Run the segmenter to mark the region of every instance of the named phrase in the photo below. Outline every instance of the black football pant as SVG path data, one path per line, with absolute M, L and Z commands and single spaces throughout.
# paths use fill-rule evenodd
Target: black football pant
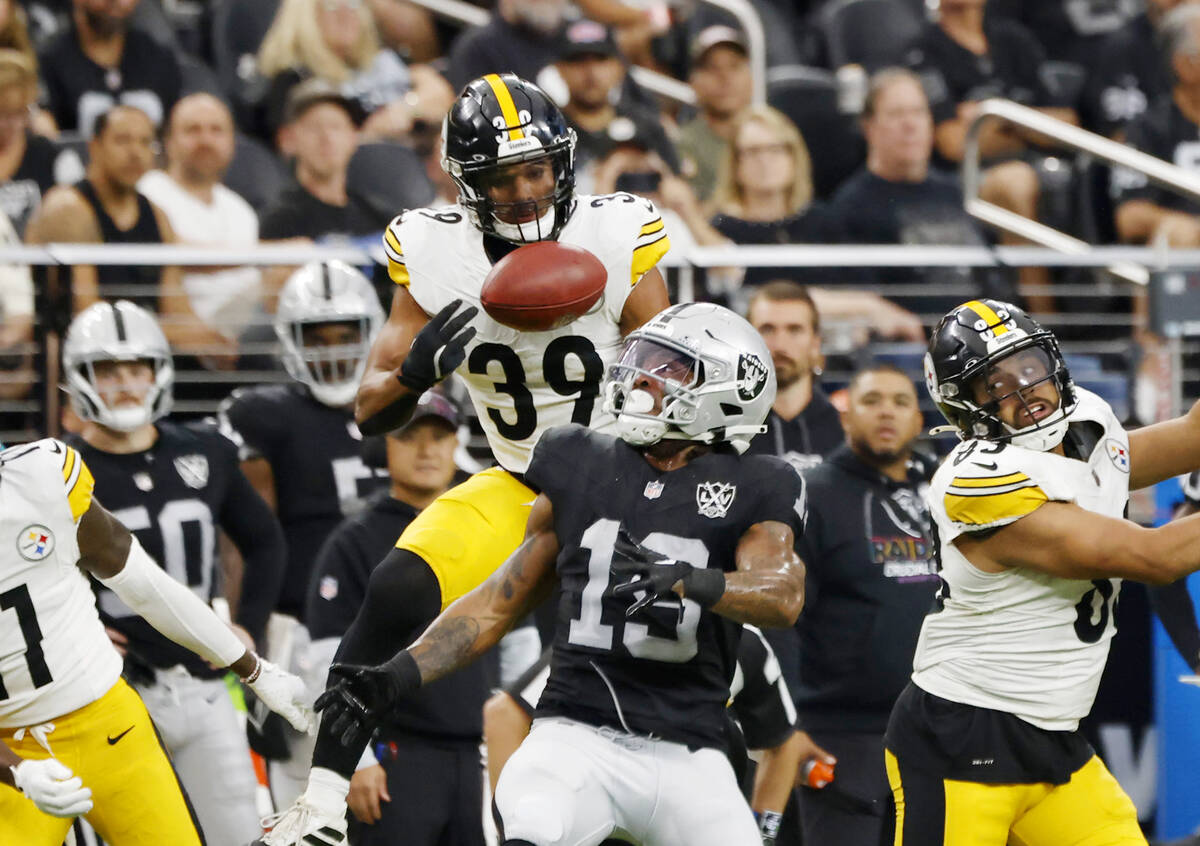
M 382 818 L 372 825 L 361 824 L 350 815 L 349 843 L 353 846 L 455 846 L 484 846 L 482 811 L 483 807 L 483 770 L 478 740 L 427 741 L 411 738 L 393 739 L 396 746 L 395 759 L 384 762 L 391 802 L 380 802 Z

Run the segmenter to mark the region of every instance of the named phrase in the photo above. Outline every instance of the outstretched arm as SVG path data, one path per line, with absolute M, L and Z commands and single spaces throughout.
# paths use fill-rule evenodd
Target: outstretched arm
M 420 672 L 422 684 L 427 684 L 473 661 L 499 642 L 500 638 L 548 596 L 555 580 L 555 563 L 559 550 L 558 539 L 554 530 L 552 507 L 548 498 L 539 494 L 532 508 L 523 543 L 495 573 L 470 593 L 453 603 L 408 650 Z
M 1200 468 L 1200 400 L 1184 414 L 1176 418 L 1140 428 L 1129 433 L 1130 455 L 1130 489 L 1140 489 L 1179 475 L 1189 473 Z
M 228 667 L 253 689 L 269 708 L 284 717 L 299 731 L 310 731 L 313 725 L 313 714 L 297 699 L 303 692 L 303 681 L 248 651 L 229 627 L 187 587 L 166 574 L 150 557 L 131 532 L 93 499 L 88 509 L 80 518 L 77 535 L 80 552 L 79 566 L 94 576 L 161 633 L 219 667 Z
M 315 706 L 323 715 L 322 727 L 327 723 L 345 746 L 355 744 L 365 730 L 376 723 L 399 698 L 475 660 L 498 642 L 502 635 L 548 595 L 556 579 L 555 564 L 559 548 L 549 499 L 539 494 L 531 510 L 523 543 L 487 580 L 449 606 L 412 645 L 383 664 L 374 666 L 334 664 L 330 671 L 330 684 Z

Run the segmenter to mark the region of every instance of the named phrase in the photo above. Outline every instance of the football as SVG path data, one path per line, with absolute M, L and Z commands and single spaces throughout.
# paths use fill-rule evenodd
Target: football
M 484 281 L 480 296 L 482 307 L 496 321 L 508 327 L 524 331 L 547 331 L 566 325 L 588 312 L 602 296 L 607 280 L 607 271 L 598 258 L 586 249 L 553 241 L 541 241 L 518 247 L 494 265 Z

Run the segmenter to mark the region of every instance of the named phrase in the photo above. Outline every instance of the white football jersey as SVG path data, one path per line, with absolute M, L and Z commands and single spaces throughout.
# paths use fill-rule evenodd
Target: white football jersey
M 618 323 L 626 300 L 636 283 L 668 250 L 669 244 L 659 212 L 649 200 L 626 193 L 596 196 L 577 195 L 575 209 L 557 241 L 585 248 L 597 256 L 609 272 L 607 286 L 600 302 L 586 315 L 557 330 L 525 333 L 502 325 L 481 310 L 471 323 L 478 330 L 457 373 L 464 381 L 497 461 L 508 471 L 524 472 L 537 439 L 548 428 L 573 422 L 607 429 L 613 418 L 601 414 L 600 384 L 623 345 Z M 492 264 L 485 250 L 481 232 L 468 221 L 462 209 L 456 205 L 433 209 L 416 209 L 401 214 L 386 229 L 384 239 L 392 281 L 407 286 L 415 301 L 431 316 L 457 297 L 479 307 L 480 291 Z
M 89 579 L 78 567 L 77 522 L 90 505 L 94 480 L 77 452 L 59 441 L 49 439 L 0 451 L 0 693 L 0 727 L 11 728 L 41 724 L 97 700 L 118 681 L 123 663 L 107 636 L 98 615 Z
M 1025 568 L 1012 568 L 996 574 L 979 570 L 964 557 L 953 542 L 961 534 L 1003 527 L 1030 513 L 1048 501 L 1073 502 L 1083 509 L 1121 519 L 1128 499 L 1129 438 L 1105 401 L 1078 387 L 1079 401 L 1070 417 L 1071 427 L 1085 426 L 1097 440 L 1087 461 L 980 440 L 963 441 L 950 453 L 935 474 L 927 496 L 939 537 L 941 587 L 934 608 L 924 620 L 914 660 L 913 680 L 920 688 L 948 700 L 1010 713 L 1046 730 L 1073 730 L 1092 707 L 1115 629 L 1113 614 L 1120 587 L 1120 579 L 1077 580 L 1060 578 Z

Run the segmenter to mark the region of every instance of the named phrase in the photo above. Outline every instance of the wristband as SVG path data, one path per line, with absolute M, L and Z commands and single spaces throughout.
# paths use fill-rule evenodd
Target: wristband
M 396 692 L 397 696 L 407 694 L 420 688 L 422 683 L 420 670 L 414 658 L 408 650 L 403 649 L 383 665 L 397 688 Z
M 781 824 L 782 818 L 782 814 L 774 811 L 765 811 L 757 815 L 759 832 L 766 841 L 773 841 L 777 838 Z
M 719 600 L 725 591 L 725 574 L 721 569 L 694 569 L 681 580 L 683 585 L 685 597 L 693 600 L 705 608 L 709 608 Z
M 255 655 L 255 659 L 256 663 L 254 668 L 250 674 L 241 680 L 245 684 L 251 684 L 257 680 L 261 674 L 263 665 L 262 660 L 258 655 Z

